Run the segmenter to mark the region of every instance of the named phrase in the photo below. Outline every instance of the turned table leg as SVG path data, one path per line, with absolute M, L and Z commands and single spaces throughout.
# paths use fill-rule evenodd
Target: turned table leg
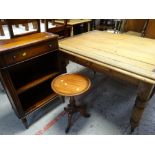
M 90 29 L 90 22 L 88 22 L 87 25 L 87 30 L 89 33 Z
M 96 71 L 93 70 L 93 79 L 96 75 Z
M 74 34 L 74 29 L 72 25 L 70 34 L 71 38 Z
M 132 133 L 137 126 L 138 126 L 142 115 L 145 107 L 146 107 L 147 103 L 151 97 L 153 91 L 154 85 L 152 84 L 147 83 L 143 82 L 140 82 L 138 90 L 138 94 L 136 100 L 135 99 L 135 104 L 133 110 L 131 118 L 131 131 Z

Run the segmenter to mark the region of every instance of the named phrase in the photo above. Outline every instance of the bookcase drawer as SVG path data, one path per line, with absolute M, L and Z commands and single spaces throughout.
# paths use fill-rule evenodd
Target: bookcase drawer
M 58 45 L 57 40 L 50 40 L 52 41 L 44 42 L 40 43 L 40 44 L 29 46 L 26 47 L 21 49 L 15 50 L 9 53 L 5 54 L 2 55 L 2 58 L 0 63 L 0 67 L 7 67 L 11 65 L 15 64 L 19 62 L 25 61 L 29 59 L 46 53 L 54 51 L 58 49 Z

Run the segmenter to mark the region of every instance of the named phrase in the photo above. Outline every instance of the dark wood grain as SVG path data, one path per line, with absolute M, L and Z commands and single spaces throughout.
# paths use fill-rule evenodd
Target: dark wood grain
M 125 22 L 124 26 L 123 30 L 124 28 L 124 32 L 131 31 L 137 32 L 141 33 L 143 30 L 147 21 L 147 19 L 127 19 Z
M 27 35 L 41 32 L 40 25 L 40 20 L 38 19 L 7 19 L 6 22 L 7 23 L 10 36 L 10 38 L 14 38 L 23 36 Z M 13 30 L 13 25 L 23 24 L 21 25 L 25 26 L 25 30 L 28 31 L 29 31 L 29 28 L 28 23 L 31 23 L 29 22 L 34 23 L 35 23 L 35 27 L 33 24 L 33 27 L 37 28 L 37 29 L 31 32 L 28 32 L 19 34 L 15 34 Z
M 70 33 L 70 28 L 67 27 L 67 24 L 68 20 L 66 19 L 62 20 L 63 22 L 61 24 L 56 22 L 57 21 L 53 19 L 49 20 L 51 19 L 46 19 L 45 22 L 45 31 L 48 32 L 49 32 L 59 35 L 59 39 L 60 39 L 70 36 L 69 31 Z M 50 28 L 49 26 L 49 22 L 51 22 L 54 27 Z
M 4 32 L 3 27 L 3 23 L 0 19 L 0 36 L 4 36 L 5 35 Z
M 44 33 L 37 33 L 32 35 L 20 37 L 19 38 L 15 38 L 3 41 L 0 42 L 0 54 L 6 52 L 11 52 L 9 51 L 14 50 L 18 49 L 19 50 L 20 48 L 27 47 L 29 45 L 34 45 L 39 43 L 39 44 L 44 41 L 53 40 L 57 39 L 58 36 L 47 32 L 42 32 Z
M 44 32 L 46 33 L 37 33 L 32 35 L 15 38 L 1 42 L 0 51 L 0 78 L 10 100 L 12 107 L 16 114 L 22 121 L 26 128 L 30 127 L 29 126 L 26 116 L 28 115 L 44 106 L 52 103 L 51 101 L 55 99 L 58 95 L 55 94 L 51 89 L 50 84 L 54 77 L 61 74 L 65 72 L 65 68 L 64 65 L 61 65 L 61 58 L 58 57 L 58 39 L 57 35 L 54 35 L 50 33 Z
M 53 72 L 51 73 L 50 73 L 44 76 L 40 77 L 39 78 L 32 81 L 19 88 L 17 91 L 17 94 L 20 94 L 31 88 L 32 88 L 42 83 L 43 82 L 48 80 L 56 76 L 57 74 L 58 76 L 58 72 Z
M 147 26 L 145 31 L 144 36 L 145 37 L 153 39 L 155 39 L 155 19 L 149 19 Z

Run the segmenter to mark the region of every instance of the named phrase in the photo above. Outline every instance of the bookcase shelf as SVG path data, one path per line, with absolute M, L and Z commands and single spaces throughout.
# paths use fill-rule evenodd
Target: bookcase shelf
M 39 77 L 39 78 L 32 81 L 26 84 L 18 89 L 17 90 L 17 94 L 20 94 L 28 90 L 29 89 L 30 89 L 42 83 L 43 82 L 48 80 L 60 74 L 58 73 L 60 72 L 54 72 L 50 73 L 41 77 Z
M 61 57 L 59 57 L 58 44 L 58 36 L 50 33 L 39 33 L 28 36 L 20 37 L 21 42 L 18 38 L 10 39 L 7 43 L 2 41 L 2 45 L 0 48 L 0 77 L 4 86 L 11 103 L 12 107 L 19 119 L 21 119 L 26 128 L 29 127 L 26 116 L 46 105 L 54 103 L 52 101 L 59 95 L 55 94 L 51 88 L 51 83 L 54 78 L 59 75 L 66 72 L 65 66 L 61 60 Z
M 42 83 L 41 84 L 34 87 L 30 89 L 19 95 L 19 98 L 24 110 L 26 114 L 27 115 L 33 111 L 34 111 L 41 107 L 45 105 L 50 101 L 54 99 L 54 98 L 58 96 L 52 91 L 51 87 L 51 83 L 52 79 L 49 79 L 49 80 Z

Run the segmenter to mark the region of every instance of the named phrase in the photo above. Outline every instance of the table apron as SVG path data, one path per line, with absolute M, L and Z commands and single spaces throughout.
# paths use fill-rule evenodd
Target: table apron
M 106 67 L 100 65 L 94 62 L 89 62 L 91 61 L 86 60 L 83 58 L 78 57 L 71 54 L 70 54 L 63 52 L 62 51 L 62 55 L 65 59 L 70 60 L 77 63 L 89 68 L 95 71 L 96 71 L 104 73 L 109 76 L 114 77 L 118 79 L 124 80 L 136 85 L 138 85 L 141 80 L 137 79 L 133 77 L 131 77 L 122 73 L 116 71 Z

